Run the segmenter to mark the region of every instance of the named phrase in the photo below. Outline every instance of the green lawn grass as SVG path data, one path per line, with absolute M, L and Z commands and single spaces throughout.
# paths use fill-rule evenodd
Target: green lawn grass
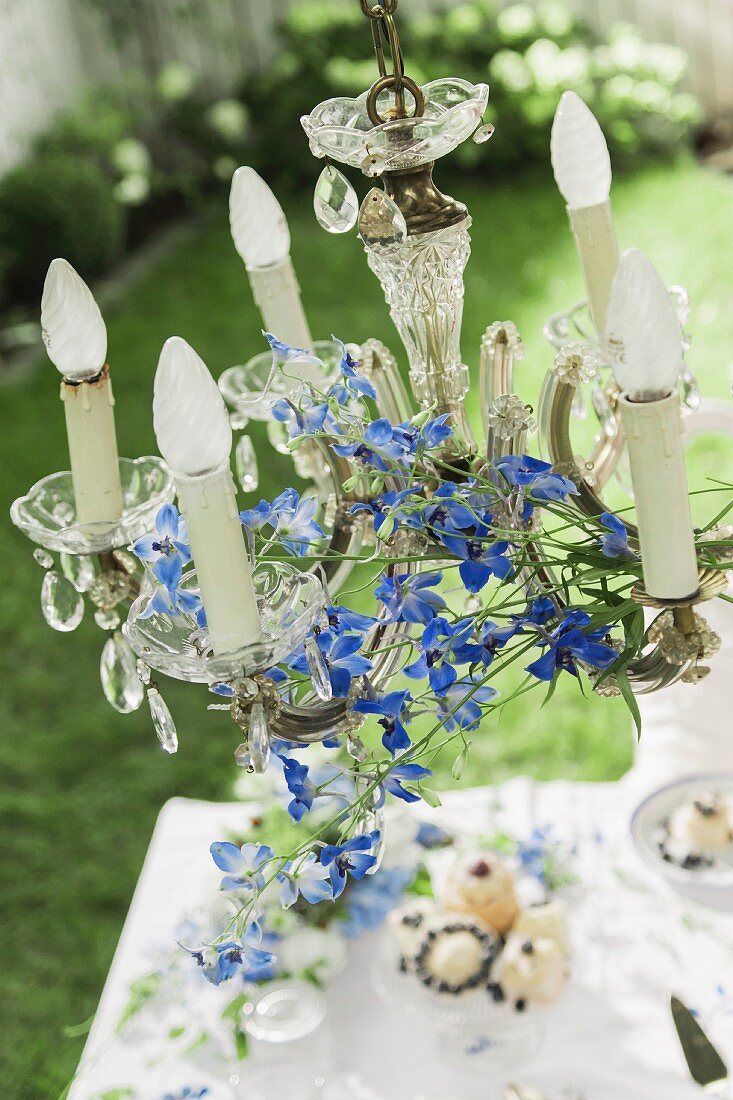
M 93 1014 L 159 807 L 172 795 L 226 799 L 234 776 L 232 757 L 237 732 L 226 716 L 206 713 L 207 693 L 179 684 L 165 685 L 165 695 L 178 723 L 182 748 L 173 759 L 160 753 L 145 710 L 124 718 L 107 707 L 97 680 L 103 636 L 87 618 L 72 638 L 61 637 L 44 626 L 37 601 L 42 576 L 26 540 L 5 521 L 0 526 L 5 582 L 0 589 L 0 642 L 4 656 L 0 697 L 0 762 L 2 850 L 0 876 L 4 963 L 0 971 L 0 996 L 6 1011 L 0 1037 L 3 1095 L 23 1100 L 57 1096 L 74 1070 L 83 1040 L 64 1038 L 63 1029 Z M 120 452 L 127 455 L 155 452 L 150 403 L 153 374 L 161 344 L 172 333 L 184 335 L 216 373 L 260 350 L 259 325 L 243 268 L 232 247 L 223 210 L 145 276 L 108 314 L 109 358 L 114 372 Z M 528 360 L 518 368 L 519 389 L 531 401 L 551 357 L 540 333 L 545 317 L 581 296 L 580 277 L 562 203 L 549 177 L 544 174 L 508 182 L 455 186 L 474 216 L 472 260 L 468 269 L 463 347 L 465 360 L 475 365 L 481 332 L 491 320 L 512 318 L 524 335 Z M 668 282 L 683 282 L 693 293 L 691 364 L 709 395 L 729 394 L 733 340 L 733 195 L 728 182 L 686 162 L 647 169 L 615 186 L 614 201 L 620 240 L 646 249 Z M 619 703 L 583 699 L 568 676 L 547 712 L 538 711 L 540 697 L 532 693 L 478 735 L 464 782 L 494 782 L 520 771 L 547 778 L 561 775 L 596 780 L 617 778 L 631 762 L 632 743 L 628 715 Z M 314 224 L 308 195 L 285 203 L 293 230 L 293 252 L 313 330 L 318 337 L 334 332 L 351 341 L 376 335 L 397 350 L 398 342 L 356 237 L 329 238 Z M 12 498 L 44 474 L 68 465 L 56 371 L 44 360 L 24 379 L 0 387 L 4 425 L 0 440 L 0 499 L 4 514 Z M 289 460 L 268 451 L 263 441 L 262 495 L 272 494 L 291 479 Z M 449 784 L 452 753 L 441 762 L 440 784 Z

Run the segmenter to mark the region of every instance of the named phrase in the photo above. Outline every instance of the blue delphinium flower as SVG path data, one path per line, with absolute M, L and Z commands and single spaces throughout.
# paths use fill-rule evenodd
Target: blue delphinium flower
M 476 526 L 474 534 L 467 537 L 442 533 L 440 539 L 444 546 L 458 558 L 463 559 L 459 568 L 460 577 L 467 591 L 476 594 L 486 585 L 492 575 L 504 580 L 513 570 L 511 562 L 505 555 L 509 545 L 506 541 L 497 541 L 492 535 L 490 527 L 485 524 Z
M 550 827 L 535 828 L 528 841 L 518 841 L 517 846 L 517 856 L 524 873 L 537 879 L 544 884 L 546 880 L 546 863 L 547 859 Z
M 156 564 L 156 572 L 161 564 L 165 563 L 165 568 L 160 571 L 166 576 L 166 581 L 159 584 L 155 589 L 147 605 L 137 616 L 141 619 L 149 618 L 155 613 L 173 616 L 184 614 L 196 615 L 200 626 L 205 625 L 203 606 L 198 592 L 185 589 L 180 586 L 182 575 L 182 563 L 179 556 L 161 560 Z
M 217 867 L 226 873 L 219 886 L 223 891 L 236 890 L 262 890 L 264 886 L 264 877 L 260 869 L 266 862 L 274 857 L 274 852 L 269 846 L 246 843 L 240 847 L 228 841 L 211 843 L 210 852 Z
M 449 533 L 471 529 L 477 522 L 476 513 L 465 502 L 457 485 L 451 482 L 444 482 L 433 495 L 422 512 L 422 518 L 425 525 L 441 533 L 445 532 Z
M 557 501 L 566 499 L 570 495 L 578 495 L 578 489 L 571 480 L 553 471 L 552 464 L 524 455 L 507 455 L 497 460 L 494 465 L 502 474 L 509 484 L 523 488 L 528 491 L 534 499 L 541 501 Z
M 497 690 L 487 684 L 476 686 L 476 681 L 469 678 L 465 678 L 454 682 L 438 700 L 438 714 L 442 716 L 446 731 L 451 732 L 459 728 L 465 732 L 478 728 L 483 714 L 482 706 L 497 696 Z
M 453 836 L 443 828 L 432 823 L 426 822 L 421 822 L 418 827 L 417 833 L 415 837 L 416 843 L 428 850 L 449 845 L 453 843 Z
M 209 982 L 217 986 L 233 977 L 243 968 L 247 970 L 266 967 L 274 961 L 272 953 L 261 949 L 258 945 L 262 938 L 261 929 L 248 926 L 241 943 L 230 941 L 214 946 L 203 947 L 189 952 Z
M 135 555 L 143 561 L 155 563 L 154 573 L 162 583 L 167 585 L 167 564 L 174 560 L 179 560 L 182 566 L 191 561 L 191 556 L 185 520 L 181 517 L 177 509 L 173 504 L 167 503 L 161 507 L 156 516 L 156 532 L 144 536 L 136 541 L 132 548 Z
M 323 431 L 329 414 L 329 405 L 324 402 L 316 402 L 309 394 L 303 394 L 300 399 L 298 405 L 288 398 L 283 398 L 273 403 L 271 410 L 274 419 L 287 425 L 290 439 L 305 435 L 312 435 Z
M 604 512 L 600 517 L 601 524 L 608 529 L 609 533 L 604 535 L 598 540 L 603 554 L 610 558 L 631 558 L 635 557 L 628 544 L 628 531 L 624 523 L 612 513 Z
M 606 669 L 617 660 L 619 655 L 611 646 L 601 643 L 599 639 L 606 636 L 608 628 L 604 627 L 588 632 L 583 629 L 590 621 L 590 616 L 579 609 L 569 609 L 560 625 L 547 638 L 540 641 L 538 645 L 547 645 L 547 651 L 539 658 L 526 667 L 526 671 L 543 681 L 551 682 L 557 670 L 564 670 L 577 676 L 576 661 L 580 661 L 599 669 Z
M 250 947 L 243 953 L 242 970 L 241 975 L 244 982 L 258 983 L 273 981 L 278 975 L 278 961 L 275 953 L 277 946 L 282 940 L 282 936 L 271 930 L 265 930 L 262 934 L 258 948 L 254 950 Z
M 302 363 L 312 365 L 319 365 L 323 362 L 304 348 L 300 348 L 286 344 L 277 338 L 274 334 L 267 332 L 263 333 L 271 349 L 274 353 L 279 361 L 287 363 L 296 360 Z
M 309 852 L 305 857 L 294 862 L 289 860 L 276 877 L 281 884 L 280 900 L 283 908 L 290 908 L 301 895 L 305 901 L 311 904 L 333 899 L 333 890 L 329 868 L 321 862 L 315 852 Z
M 442 573 L 401 574 L 396 576 L 384 575 L 375 591 L 376 598 L 385 604 L 390 620 L 425 624 L 433 618 L 446 606 L 445 601 L 439 594 L 428 590 L 438 585 L 442 580 Z
M 402 784 L 406 782 L 412 783 L 417 782 L 432 775 L 432 771 L 416 763 L 407 762 L 393 767 L 383 780 L 383 786 L 385 790 L 394 796 L 406 802 L 420 801 L 420 795 L 413 791 L 406 789 Z
M 409 690 L 391 692 L 377 695 L 373 698 L 357 700 L 353 708 L 355 712 L 379 715 L 378 724 L 383 728 L 382 743 L 392 756 L 408 748 L 411 743 L 402 718 L 407 714 L 409 704 L 412 700 Z
M 359 502 L 351 506 L 351 512 L 370 511 L 373 517 L 375 531 L 379 532 L 382 526 L 388 518 L 392 521 L 393 526 L 399 523 L 407 526 L 420 528 L 423 524 L 421 517 L 414 507 L 414 502 L 419 500 L 420 486 L 413 486 L 402 490 L 385 492 L 375 497 L 368 502 Z M 409 500 L 411 507 L 405 506 Z
M 241 511 L 239 514 L 241 522 L 250 532 L 254 533 L 262 530 L 264 526 L 272 523 L 272 507 L 266 500 L 262 499 L 255 507 Z
M 286 756 L 280 756 L 283 766 L 283 774 L 288 789 L 293 797 L 287 808 L 289 814 L 294 821 L 300 821 L 305 814 L 312 809 L 313 803 L 318 794 L 317 786 L 310 777 L 308 766 Z
M 334 900 L 343 893 L 349 875 L 354 879 L 359 880 L 376 864 L 377 859 L 372 850 L 379 839 L 379 831 L 375 830 L 368 834 L 357 836 L 340 845 L 325 845 L 320 853 L 321 863 L 328 868 L 332 885 Z
M 358 632 L 362 636 L 375 625 L 377 621 L 376 617 L 360 613 L 342 605 L 330 605 L 325 608 L 330 630 L 339 635 L 344 632 Z
M 315 638 L 329 676 L 334 697 L 345 698 L 348 694 L 353 677 L 367 674 L 373 667 L 371 661 L 358 652 L 364 641 L 363 634 L 336 634 L 329 629 L 321 631 Z M 288 663 L 293 670 L 305 674 L 309 673 L 308 660 L 302 647 Z
M 324 531 L 314 519 L 315 514 L 319 506 L 317 498 L 313 496 L 301 497 L 295 489 L 288 488 L 271 503 L 271 521 L 274 525 L 275 537 L 289 550 L 297 556 L 306 555 L 311 544 L 319 541 L 325 537 Z
M 341 380 L 329 389 L 329 396 L 334 397 L 341 405 L 345 404 L 351 399 L 359 397 L 368 397 L 376 400 L 377 394 L 373 386 L 366 377 L 359 373 L 358 365 L 351 356 L 343 342 L 335 337 L 331 338 L 341 347 L 341 361 L 339 367 L 341 374 Z
M 332 444 L 332 448 L 338 456 L 356 459 L 362 464 L 383 472 L 388 471 L 394 463 L 399 463 L 404 457 L 404 449 L 399 440 L 395 438 L 395 430 L 390 421 L 385 418 L 381 418 L 369 423 L 363 432 L 362 438 L 341 444 Z
M 460 650 L 458 655 L 465 660 L 467 658 L 472 661 L 480 661 L 486 667 L 490 666 L 499 650 L 503 648 L 514 637 L 521 631 L 521 624 L 517 623 L 501 626 L 488 620 L 483 626 L 479 642 L 475 644 L 469 644 L 465 650 Z
M 464 619 L 452 626 L 445 618 L 438 616 L 426 625 L 419 646 L 420 654 L 417 659 L 403 669 L 403 673 L 414 680 L 428 678 L 433 693 L 438 696 L 444 693 L 457 678 L 457 673 L 451 661 L 462 663 L 471 660 L 472 651 L 465 649 L 474 628 L 474 618 Z
M 342 933 L 349 938 L 354 938 L 381 925 L 390 911 L 401 903 L 406 889 L 415 877 L 415 870 L 411 867 L 381 868 L 378 874 L 366 877 L 354 885 L 349 894 L 346 912 L 346 920 L 339 926 Z

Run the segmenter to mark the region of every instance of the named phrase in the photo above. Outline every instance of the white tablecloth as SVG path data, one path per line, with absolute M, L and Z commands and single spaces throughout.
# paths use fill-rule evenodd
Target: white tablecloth
M 733 1061 L 733 1001 L 726 988 L 733 983 L 733 915 L 702 909 L 675 896 L 637 859 L 628 839 L 628 818 L 638 795 L 635 783 L 607 784 L 535 783 L 518 778 L 494 790 L 487 788 L 450 794 L 430 818 L 456 831 L 481 833 L 499 824 L 520 836 L 549 821 L 578 846 L 577 867 L 584 885 L 577 888 L 576 936 L 581 946 L 574 959 L 572 982 L 561 1003 L 546 1012 L 547 1038 L 537 1058 L 518 1076 L 553 1100 L 691 1100 L 701 1094 L 688 1078 L 668 1012 L 671 991 L 697 1010 L 722 1051 Z M 152 1058 L 149 1046 L 119 1039 L 115 1028 L 129 995 L 130 982 L 150 969 L 151 952 L 170 943 L 183 914 L 217 890 L 219 876 L 208 854 L 209 843 L 241 825 L 246 811 L 242 804 L 214 804 L 174 798 L 162 809 L 71 1095 L 71 1100 L 94 1100 L 109 1090 L 129 1088 L 136 1100 L 157 1100 L 176 1087 L 209 1084 L 212 1100 L 232 1093 L 202 1066 L 172 1061 L 165 1045 Z M 370 980 L 376 932 L 352 944 L 349 964 L 328 990 L 328 1022 L 354 1097 L 364 1100 L 485 1100 L 486 1080 L 440 1062 L 432 1032 L 380 1002 Z M 202 979 L 202 998 L 211 990 Z

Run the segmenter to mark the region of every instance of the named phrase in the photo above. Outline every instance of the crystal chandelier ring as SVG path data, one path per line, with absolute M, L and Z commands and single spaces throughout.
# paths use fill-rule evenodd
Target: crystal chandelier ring
M 398 103 L 402 103 L 402 89 L 407 89 L 413 97 L 414 103 L 414 108 L 412 116 L 406 116 L 402 110 L 399 115 L 392 117 L 408 117 L 419 118 L 423 116 L 425 102 L 422 90 L 416 82 L 403 74 L 398 76 L 396 73 L 383 76 L 373 84 L 367 96 L 366 107 L 369 118 L 376 127 L 391 121 L 391 117 L 384 117 L 378 112 L 377 103 L 380 94 L 389 89 L 394 89 L 396 99 Z

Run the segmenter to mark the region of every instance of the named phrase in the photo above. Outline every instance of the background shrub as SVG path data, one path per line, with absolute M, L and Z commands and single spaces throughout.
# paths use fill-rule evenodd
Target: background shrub
M 11 170 L 0 181 L 0 263 L 5 271 L 6 293 L 17 300 L 38 299 L 47 266 L 54 257 L 63 256 L 77 268 L 84 278 L 93 277 L 104 271 L 121 252 L 124 240 L 125 220 L 123 210 L 113 196 L 107 178 L 95 162 L 59 153 L 46 156 L 35 156 Z

